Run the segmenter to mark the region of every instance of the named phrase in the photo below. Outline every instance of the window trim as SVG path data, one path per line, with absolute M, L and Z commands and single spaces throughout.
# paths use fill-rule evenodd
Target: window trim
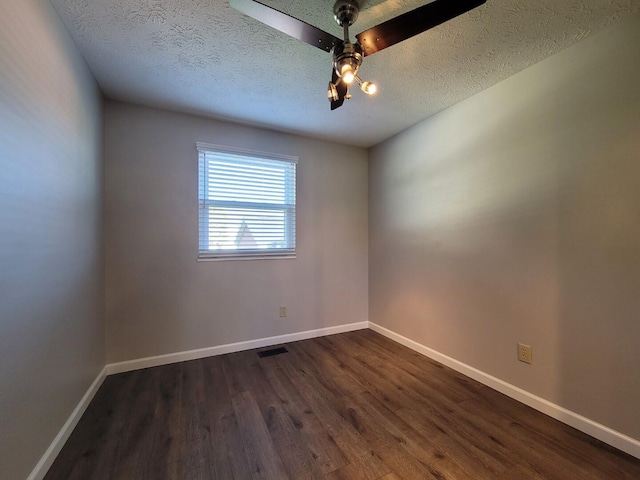
M 200 142 L 196 142 L 196 148 L 198 152 L 198 172 L 197 177 L 198 187 L 197 203 L 198 215 L 198 232 L 197 261 L 204 261 L 244 260 L 265 259 L 278 259 L 297 258 L 297 228 L 294 229 L 293 236 L 293 249 L 286 251 L 268 251 L 252 250 L 240 251 L 236 250 L 228 252 L 212 252 L 206 253 L 200 250 L 200 246 L 204 243 L 202 238 L 203 232 L 200 227 L 201 218 L 200 215 L 200 200 L 203 195 L 200 174 L 200 155 L 205 152 L 209 152 L 225 154 L 240 155 L 246 157 L 254 157 L 259 160 L 272 160 L 282 162 L 292 163 L 296 166 L 294 182 L 295 186 L 292 193 L 295 201 L 294 206 L 295 211 L 293 225 L 297 226 L 297 171 L 298 157 L 290 155 L 260 151 L 237 147 L 232 147 L 216 144 L 212 144 Z

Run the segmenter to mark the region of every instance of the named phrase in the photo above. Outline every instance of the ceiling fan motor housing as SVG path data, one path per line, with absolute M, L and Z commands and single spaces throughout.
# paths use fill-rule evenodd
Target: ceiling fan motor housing
M 334 6 L 334 17 L 337 22 L 339 26 L 349 26 L 353 25 L 358 17 L 359 11 L 359 7 L 358 3 L 354 0 L 337 0 Z

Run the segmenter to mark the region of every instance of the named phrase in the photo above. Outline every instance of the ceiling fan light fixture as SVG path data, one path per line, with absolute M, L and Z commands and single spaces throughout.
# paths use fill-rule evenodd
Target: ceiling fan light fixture
M 327 92 L 327 96 L 330 101 L 337 101 L 339 97 L 336 86 L 331 82 L 329 82 L 328 90 Z
M 357 44 L 353 44 L 349 42 L 345 42 L 335 47 L 334 52 L 334 68 L 336 73 L 345 84 L 351 84 L 355 79 L 363 59 L 361 47 Z
M 353 67 L 349 64 L 345 64 L 341 66 L 340 78 L 347 84 L 351 84 L 354 80 L 356 76 L 356 72 L 355 72 Z
M 366 81 L 361 83 L 360 87 L 362 91 L 366 94 L 370 95 L 374 95 L 377 91 L 377 86 L 376 84 L 369 81 Z

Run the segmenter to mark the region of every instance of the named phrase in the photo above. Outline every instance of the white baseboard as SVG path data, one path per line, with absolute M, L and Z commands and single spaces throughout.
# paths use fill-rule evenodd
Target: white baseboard
M 361 322 L 281 335 L 199 349 L 137 359 L 115 363 L 107 364 L 105 368 L 108 375 L 126 372 L 140 369 L 185 361 L 230 353 L 279 344 L 362 329 L 368 328 L 369 322 Z
M 635 457 L 640 459 L 640 441 L 623 434 L 535 395 L 441 353 L 374 323 L 369 321 L 369 328 L 411 349 L 445 365 L 473 379 L 560 421 Z
M 71 434 L 107 375 L 105 366 L 97 376 L 88 389 L 72 413 L 54 439 L 31 473 L 26 480 L 42 480 L 48 471 Z

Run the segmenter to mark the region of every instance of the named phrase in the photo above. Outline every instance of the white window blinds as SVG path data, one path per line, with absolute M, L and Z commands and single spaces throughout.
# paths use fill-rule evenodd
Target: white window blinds
M 262 153 L 198 143 L 199 161 L 199 258 L 294 256 L 296 243 L 296 157 Z

